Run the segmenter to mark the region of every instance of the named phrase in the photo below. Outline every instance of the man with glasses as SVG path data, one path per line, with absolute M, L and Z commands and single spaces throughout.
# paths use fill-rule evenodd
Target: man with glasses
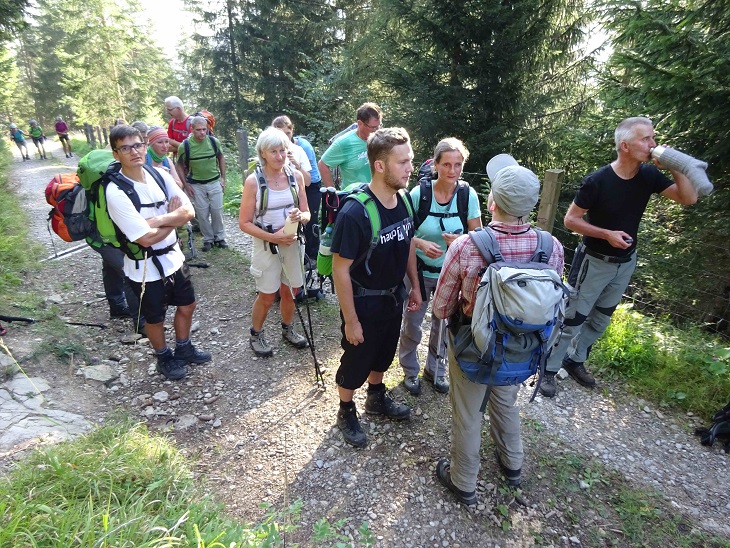
M 124 255 L 124 272 L 141 303 L 141 311 L 146 321 L 147 336 L 157 355 L 157 371 L 170 380 L 183 379 L 187 373 L 186 365 L 206 363 L 212 359 L 211 353 L 197 350 L 190 342 L 190 330 L 196 302 L 189 270 L 179 246 L 176 229 L 184 225 L 194 217 L 194 209 L 189 199 L 168 173 L 158 170 L 164 189 L 145 165 L 146 146 L 139 131 L 134 127 L 123 125 L 112 128 L 109 138 L 115 159 L 121 163 L 120 182 L 111 181 L 106 187 L 106 199 L 110 218 L 127 239 L 140 245 L 145 253 L 145 260 L 136 260 Z M 168 305 L 176 306 L 174 325 L 176 344 L 174 352 L 166 345 L 164 322 Z M 119 185 L 126 182 L 139 199 L 140 209 L 136 208 L 129 196 Z
M 175 96 L 171 96 L 165 99 L 165 106 L 167 114 L 171 117 L 168 127 L 168 135 L 170 148 L 174 154 L 177 154 L 178 147 L 191 133 L 190 125 L 188 120 L 189 116 L 184 110 L 182 100 Z
M 365 103 L 358 108 L 356 115 L 357 128 L 336 140 L 325 152 L 318 164 L 322 182 L 325 187 L 334 187 L 332 171 L 339 166 L 341 172 L 343 189 L 354 183 L 368 183 L 371 179 L 370 167 L 367 155 L 367 143 L 368 137 L 382 127 L 382 110 L 375 103 Z

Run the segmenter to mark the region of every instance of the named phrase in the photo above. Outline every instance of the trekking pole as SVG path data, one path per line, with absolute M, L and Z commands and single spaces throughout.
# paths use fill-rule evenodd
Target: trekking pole
M 437 359 L 438 367 L 443 363 L 444 368 L 443 370 L 445 374 L 446 369 L 446 365 L 445 360 L 446 352 L 441 350 L 445 350 L 444 345 L 444 340 L 446 325 L 446 320 L 440 320 L 438 339 L 437 355 Z M 438 370 L 434 372 L 434 378 L 437 376 Z
M 317 357 L 314 343 L 313 330 L 311 319 L 311 312 L 309 302 L 309 298 L 305 295 L 304 297 L 307 310 L 307 315 L 309 326 L 309 331 L 303 317 L 299 303 L 298 303 L 292 286 L 288 285 L 290 292 L 293 301 L 308 344 L 313 358 L 315 370 L 315 382 L 325 390 L 325 384 L 320 362 Z M 297 245 L 297 255 L 304 280 L 304 269 L 299 238 L 292 245 Z M 277 253 L 284 273 L 291 285 L 291 279 L 286 272 L 286 267 L 281 253 Z

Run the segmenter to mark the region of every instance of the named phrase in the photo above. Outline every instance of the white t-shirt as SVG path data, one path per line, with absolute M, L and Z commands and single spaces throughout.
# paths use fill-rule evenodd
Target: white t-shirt
M 312 168 L 306 153 L 302 147 L 294 143 L 290 142 L 289 145 L 295 159 L 300 165 L 300 172 L 310 172 Z
M 133 186 L 142 204 L 164 203 L 158 207 L 144 207 L 138 212 L 127 195 L 114 183 L 108 184 L 106 191 L 107 204 L 110 217 L 130 241 L 134 242 L 149 232 L 150 228 L 146 219 L 168 213 L 168 203 L 162 190 L 150 174 L 145 171 L 145 182 L 141 182 L 125 177 Z M 182 266 L 185 258 L 179 247 L 177 232 L 173 231 L 163 240 L 153 245 L 153 249 L 161 249 L 174 244 L 174 250 L 158 257 L 163 268 L 165 277 L 172 275 Z M 124 273 L 130 280 L 138 282 L 160 280 L 161 276 L 151 259 L 144 261 L 136 261 L 124 255 Z M 169 199 L 178 195 L 184 207 L 191 205 L 189 198 L 177 185 L 169 174 L 160 169 L 154 168 L 161 174 L 166 186 Z

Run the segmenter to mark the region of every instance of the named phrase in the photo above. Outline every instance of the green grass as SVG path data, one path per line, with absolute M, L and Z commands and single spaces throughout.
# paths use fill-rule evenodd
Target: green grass
M 186 460 L 172 444 L 162 437 L 149 435 L 144 426 L 123 418 L 116 418 L 106 425 L 74 441 L 36 451 L 0 480 L 0 546 L 58 547 L 79 546 L 133 546 L 140 547 L 185 546 L 209 547 L 294 545 L 287 541 L 287 535 L 296 529 L 302 504 L 298 501 L 280 511 L 268 510 L 263 520 L 255 525 L 237 523 L 225 516 L 222 507 L 205 494 L 204 482 L 193 476 Z M 325 521 L 319 520 L 313 534 L 319 545 L 330 545 L 344 537 Z M 365 525 L 361 530 L 361 542 L 372 545 L 372 536 Z
M 596 344 L 590 356 L 591 366 L 601 377 L 621 376 L 636 393 L 653 401 L 692 411 L 708 417 L 726 404 L 730 388 L 730 351 L 726 342 L 719 341 L 697 328 L 681 329 L 674 327 L 668 322 L 647 317 L 633 310 L 630 303 L 619 307 L 613 315 L 611 324 L 603 336 Z
M 92 149 L 90 145 L 86 142 L 85 138 L 77 138 L 71 137 L 71 145 L 72 151 L 74 155 L 80 158 L 86 155 Z
M 21 284 L 25 274 L 38 268 L 38 259 L 41 253 L 41 249 L 39 245 L 32 243 L 28 236 L 28 221 L 26 212 L 22 208 L 15 191 L 10 183 L 8 177 L 9 166 L 13 159 L 5 141 L 0 141 L 0 210 L 2 214 L 0 218 L 0 302 L 6 302 Z

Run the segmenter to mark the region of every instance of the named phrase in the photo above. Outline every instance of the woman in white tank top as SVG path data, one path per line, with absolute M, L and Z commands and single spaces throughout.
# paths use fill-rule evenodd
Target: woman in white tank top
M 252 250 L 251 273 L 255 280 L 258 293 L 253 305 L 250 332 L 250 344 L 256 356 L 272 356 L 273 349 L 264 336 L 264 322 L 279 290 L 281 298 L 282 338 L 297 348 L 307 348 L 307 340 L 293 330 L 295 305 L 292 293 L 296 293 L 303 284 L 302 254 L 296 228 L 311 221 L 303 178 L 300 172 L 286 168 L 289 140 L 285 133 L 278 129 L 270 127 L 263 131 L 257 141 L 256 148 L 260 167 L 245 180 L 243 189 L 239 217 L 239 225 L 242 231 L 252 236 Z

